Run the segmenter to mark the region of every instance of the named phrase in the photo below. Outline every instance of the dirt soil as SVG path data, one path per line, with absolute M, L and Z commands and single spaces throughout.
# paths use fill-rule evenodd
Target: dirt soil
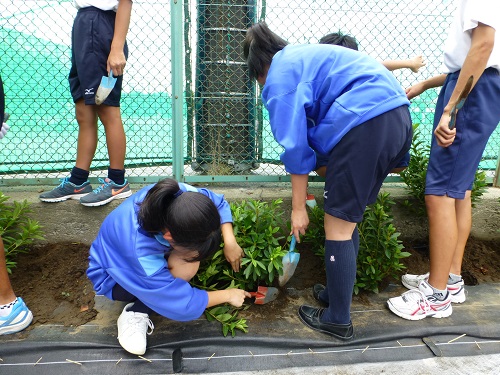
M 98 313 L 94 308 L 94 294 L 92 286 L 85 273 L 87 267 L 89 246 L 81 243 L 59 243 L 33 247 L 29 253 L 18 255 L 17 266 L 13 271 L 11 279 L 15 292 L 26 301 L 34 316 L 34 320 L 29 329 L 41 324 L 49 324 L 69 326 L 78 326 L 92 321 Z M 500 282 L 500 246 L 496 240 L 479 240 L 471 237 L 468 242 L 463 263 L 463 274 L 466 285 L 475 285 L 479 283 Z M 301 245 L 301 260 L 294 276 L 286 286 L 300 290 L 312 287 L 317 282 L 325 283 L 323 261 L 304 245 Z M 424 273 L 428 271 L 428 248 L 425 241 L 403 241 L 406 248 L 412 255 L 402 261 L 411 273 Z M 354 297 L 361 301 L 369 297 L 368 293 Z

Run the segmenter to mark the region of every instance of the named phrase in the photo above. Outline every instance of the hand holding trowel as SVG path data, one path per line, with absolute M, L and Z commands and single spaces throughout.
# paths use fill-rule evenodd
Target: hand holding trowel
M 103 76 L 101 80 L 101 82 L 98 88 L 96 93 L 95 98 L 96 105 L 99 105 L 103 103 L 109 95 L 113 89 L 117 80 L 118 79 L 113 76 L 113 72 L 111 68 L 108 75 L 110 76 Z
M 282 260 L 283 268 L 283 275 L 279 276 L 278 281 L 280 286 L 284 286 L 289 280 L 291 278 L 295 271 L 300 258 L 300 254 L 294 251 L 295 250 L 296 240 L 295 235 L 292 235 L 289 251 L 284 255 Z

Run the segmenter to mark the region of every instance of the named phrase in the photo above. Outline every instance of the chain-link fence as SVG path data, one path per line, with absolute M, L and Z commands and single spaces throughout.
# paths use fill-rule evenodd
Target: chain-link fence
M 165 0 L 134 0 L 128 37 L 129 58 L 125 72 L 122 99 L 122 112 L 127 138 L 126 169 L 129 180 L 139 182 L 170 176 L 190 182 L 207 181 L 282 181 L 288 178 L 278 158 L 282 150 L 271 134 L 267 114 L 259 99 L 259 90 L 255 82 L 249 81 L 243 56 L 242 45 L 246 30 L 254 21 L 265 20 L 271 29 L 292 43 L 316 43 L 326 34 L 338 31 L 356 37 L 360 49 L 379 60 L 408 59 L 421 54 L 427 63 L 417 74 L 405 68 L 393 72 L 404 88 L 440 72 L 443 44 L 455 5 L 452 1 L 370 0 L 201 0 L 169 1 Z M 11 132 L 0 144 L 0 184 L 37 183 L 66 175 L 75 163 L 78 130 L 67 78 L 70 66 L 71 45 L 71 29 L 76 10 L 70 0 L 39 1 L 0 0 L 0 70 L 6 90 L 6 112 L 10 113 Z M 413 121 L 422 125 L 426 141 L 430 142 L 433 113 L 438 90 L 434 88 L 413 100 L 411 107 Z M 104 130 L 100 125 L 98 147 L 92 166 L 92 177 L 105 176 L 108 160 Z M 500 130 L 496 129 L 486 149 L 480 167 L 491 172 L 496 168 L 500 143 Z M 182 68 L 182 93 L 174 93 L 174 81 L 179 79 L 176 68 Z

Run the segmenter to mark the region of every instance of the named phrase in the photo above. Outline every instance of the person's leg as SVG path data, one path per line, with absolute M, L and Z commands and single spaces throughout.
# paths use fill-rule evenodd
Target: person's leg
M 352 240 L 352 235 L 356 224 L 325 214 L 325 233 L 326 237 L 325 246 L 325 263 L 327 279 L 327 286 L 329 306 L 324 312 L 320 319 L 323 322 L 328 322 L 340 324 L 350 324 L 350 309 L 356 273 L 356 252 L 354 244 Z
M 0 236 L 0 305 L 4 305 L 15 301 L 16 297 L 11 285 L 9 275 L 7 270 L 4 246 L 2 238 Z
M 79 99 L 75 104 L 76 119 L 78 123 L 79 127 L 77 150 L 76 167 L 86 171 L 90 170 L 91 163 L 96 151 L 98 141 L 97 128 L 97 114 L 94 106 L 90 105 L 86 105 L 83 99 Z
M 16 296 L 12 288 L 7 270 L 4 245 L 2 238 L 0 236 L 0 335 L 10 334 L 18 332 L 22 330 L 31 324 L 33 317 L 32 313 L 28 308 L 22 298 Z
M 425 195 L 429 226 L 430 267 L 429 284 L 439 290 L 446 290 L 447 283 L 453 257 L 457 246 L 458 234 L 458 229 L 455 200 L 456 199 L 445 196 Z
M 471 230 L 472 222 L 472 214 L 471 191 L 467 190 L 464 200 L 455 200 L 455 206 L 458 232 L 456 249 L 455 249 L 450 269 L 450 273 L 456 275 L 461 275 L 461 268 L 466 244 Z
M 97 106 L 97 112 L 99 117 L 105 128 L 106 140 L 110 164 L 110 168 L 120 170 L 124 170 L 124 165 L 126 150 L 126 138 L 120 111 L 120 107 L 117 107 L 105 105 Z

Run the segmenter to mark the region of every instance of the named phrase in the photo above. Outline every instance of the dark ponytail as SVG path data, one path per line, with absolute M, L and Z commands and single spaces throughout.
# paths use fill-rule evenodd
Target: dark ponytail
M 147 232 L 154 233 L 170 231 L 174 244 L 184 248 L 196 251 L 198 256 L 186 260 L 191 261 L 200 261 L 212 255 L 218 248 L 221 241 L 220 216 L 214 203 L 206 196 L 197 192 L 180 192 L 179 184 L 175 180 L 166 178 L 160 181 L 149 190 L 139 207 L 138 218 L 139 225 Z
M 244 56 L 247 61 L 247 65 L 249 69 L 250 78 L 256 79 L 260 76 L 264 75 L 266 66 L 271 64 L 273 56 L 287 45 L 288 45 L 288 42 L 270 30 L 265 22 L 259 22 L 259 23 L 252 25 L 247 31 L 243 46 L 244 52 Z

